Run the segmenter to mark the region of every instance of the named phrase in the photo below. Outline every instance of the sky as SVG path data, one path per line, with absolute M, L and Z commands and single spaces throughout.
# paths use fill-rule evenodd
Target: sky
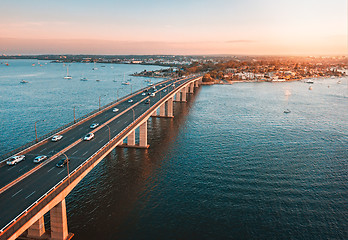
M 112 55 L 131 54 L 207 55 L 212 54 L 255 55 L 348 55 L 347 24 L 347 0 L 121 0 L 69 0 L 30 0 L 0 0 L 0 54 L 12 55 L 17 54 L 108 54 Z

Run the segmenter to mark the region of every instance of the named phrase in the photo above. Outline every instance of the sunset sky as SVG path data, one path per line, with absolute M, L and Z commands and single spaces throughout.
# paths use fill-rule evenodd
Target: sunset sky
M 21 0 L 8 1 L 0 0 L 1 7 L 0 22 L 0 54 L 162 54 L 237 54 L 258 55 L 262 54 L 271 55 L 347 55 L 347 0 L 185 0 L 130 0 L 116 1 L 100 0 L 96 1 L 82 0 L 67 1 Z

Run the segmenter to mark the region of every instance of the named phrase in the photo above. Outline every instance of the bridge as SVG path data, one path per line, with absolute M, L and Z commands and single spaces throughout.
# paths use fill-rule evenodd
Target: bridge
M 68 232 L 68 229 L 65 198 L 84 177 L 106 156 L 116 147 L 148 148 L 147 135 L 147 122 L 150 117 L 160 117 L 173 118 L 173 101 L 186 102 L 187 94 L 193 93 L 195 88 L 199 87 L 202 77 L 197 75 L 188 77 L 165 80 L 129 95 L 118 101 L 113 102 L 83 117 L 20 148 L 5 156 L 16 155 L 25 155 L 27 159 L 14 166 L 6 166 L 6 158 L 0 164 L 0 239 L 16 239 L 25 232 L 28 239 L 39 239 L 43 237 L 53 239 L 71 239 L 73 234 Z M 44 215 L 49 212 L 50 216 L 50 231 L 46 231 L 44 223 Z M 48 159 L 38 164 L 33 163 L 33 159 L 39 155 L 47 155 Z M 64 158 L 71 160 L 62 168 L 56 167 L 57 162 Z M 95 137 L 89 141 L 84 141 L 83 137 L 90 132 L 94 133 Z M 63 135 L 62 140 L 55 142 L 51 141 L 53 134 Z M 90 125 L 94 123 L 100 124 L 94 129 L 90 129 Z M 136 129 L 140 134 L 135 134 Z

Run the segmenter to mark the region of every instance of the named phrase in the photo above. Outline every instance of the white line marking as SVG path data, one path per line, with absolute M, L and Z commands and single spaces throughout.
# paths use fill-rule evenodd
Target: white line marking
M 98 142 L 100 143 L 104 141 L 105 140 L 103 139 Z
M 27 199 L 28 198 L 36 192 L 35 190 L 34 192 L 33 192 L 24 199 Z
M 46 150 L 48 148 L 45 148 L 41 150 L 40 153 Z
M 14 168 L 12 166 L 8 168 L 7 171 L 12 170 Z
M 26 168 L 26 166 L 22 168 L 18 171 L 21 171 Z
M 88 152 L 88 151 L 84 153 L 83 156 L 85 156 Z
M 74 151 L 72 155 L 75 155 L 78 151 L 77 149 L 75 152 Z
M 48 172 L 52 171 L 55 167 L 52 167 L 51 169 L 46 172 Z
M 15 196 L 20 192 L 24 189 L 22 189 L 20 190 L 14 194 L 11 196 L 13 197 Z
M 65 172 L 65 169 L 64 169 L 60 171 L 57 175 L 61 174 L 64 170 Z

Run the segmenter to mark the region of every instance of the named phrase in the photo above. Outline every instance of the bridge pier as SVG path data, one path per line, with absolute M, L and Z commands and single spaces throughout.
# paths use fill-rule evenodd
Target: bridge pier
M 181 102 L 186 102 L 187 87 L 183 87 L 181 91 L 181 95 L 182 93 L 181 98 Z
M 168 99 L 167 104 L 167 117 L 172 117 L 170 118 L 174 117 L 173 112 L 173 97 L 172 97 Z
M 147 143 L 147 119 L 146 121 L 142 123 L 139 127 L 139 147 L 146 148 L 150 147 L 149 146 Z
M 28 228 L 28 232 L 27 237 L 30 238 L 41 238 L 45 232 L 44 217 L 45 216 L 43 216 L 39 218 L 33 225 Z
M 189 93 L 193 94 L 194 92 L 194 83 L 193 82 L 189 84 Z
M 134 130 L 128 135 L 127 140 L 127 145 L 135 145 L 135 131 Z
M 176 102 L 180 102 L 181 100 L 181 91 L 178 91 L 175 95 L 175 100 Z
M 67 220 L 66 209 L 66 203 L 64 198 L 63 200 L 50 210 L 51 231 L 51 239 L 54 240 L 65 240 L 69 237 L 68 230 Z
M 163 117 L 167 116 L 166 115 L 165 112 L 165 108 L 166 106 L 165 105 L 167 104 L 163 103 L 160 107 L 160 115 L 158 116 Z
M 152 117 L 158 117 L 169 118 L 173 118 L 173 100 L 174 97 L 171 97 L 164 103 L 159 107 L 160 111 L 159 115 L 157 114 L 157 110 L 152 113 L 151 116 Z

